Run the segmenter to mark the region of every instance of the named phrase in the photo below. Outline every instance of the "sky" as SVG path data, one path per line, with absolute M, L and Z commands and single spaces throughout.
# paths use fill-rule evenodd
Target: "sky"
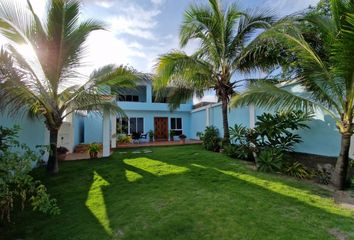
M 87 41 L 87 55 L 85 59 L 86 67 L 82 69 L 83 73 L 88 76 L 94 69 L 111 63 L 119 65 L 121 64 L 131 66 L 139 71 L 152 73 L 158 56 L 174 49 L 180 49 L 178 36 L 179 32 L 179 27 L 182 21 L 184 12 L 190 4 L 207 4 L 207 0 L 83 0 L 82 18 L 86 19 L 91 18 L 104 22 L 107 30 L 93 32 Z M 274 14 L 280 17 L 299 11 L 317 3 L 319 0 L 239 0 L 237 3 L 241 9 L 256 8 L 269 10 Z M 31 0 L 31 1 L 39 15 L 43 15 L 45 10 L 45 0 Z M 182 50 L 191 53 L 199 46 L 195 40 Z M 224 5 L 235 2 L 234 0 L 221 0 Z

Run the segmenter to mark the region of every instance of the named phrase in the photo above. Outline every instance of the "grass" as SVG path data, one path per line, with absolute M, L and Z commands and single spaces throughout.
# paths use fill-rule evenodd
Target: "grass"
M 335 205 L 327 192 L 315 186 L 284 177 L 260 173 L 246 169 L 244 165 L 223 155 L 205 151 L 199 146 L 177 146 L 169 147 L 150 148 L 152 153 L 138 154 L 117 152 L 108 159 L 67 162 L 61 164 L 60 175 L 51 178 L 42 170 L 36 170 L 35 175 L 44 181 L 53 197 L 57 198 L 62 211 L 61 215 L 50 217 L 29 211 L 21 213 L 17 216 L 16 225 L 8 225 L 3 235 L 7 239 L 103 239 L 258 239 L 335 239 L 330 233 L 333 229 L 349 236 L 354 232 L 354 214 Z

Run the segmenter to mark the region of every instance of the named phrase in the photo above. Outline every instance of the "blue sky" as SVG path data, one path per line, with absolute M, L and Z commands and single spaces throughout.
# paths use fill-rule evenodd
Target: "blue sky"
M 182 22 L 184 12 L 190 4 L 207 4 L 207 0 L 83 0 L 83 18 L 91 18 L 99 20 L 106 24 L 107 31 L 99 31 L 95 32 L 89 37 L 87 45 L 87 56 L 85 60 L 86 67 L 82 69 L 82 73 L 87 76 L 96 68 L 111 63 L 129 65 L 140 71 L 147 72 L 153 72 L 153 67 L 158 56 L 173 49 L 179 49 L 179 44 L 178 35 L 180 23 Z M 266 9 L 280 17 L 306 8 L 310 5 L 315 5 L 319 0 L 239 0 L 237 2 L 241 9 L 254 8 Z M 45 0 L 31 0 L 36 10 L 42 16 L 44 12 Z M 188 53 L 192 53 L 197 46 L 197 42 L 193 42 L 184 49 Z M 231 0 L 222 0 L 224 5 L 236 2 Z
M 207 3 L 207 0 L 103 0 L 85 0 L 84 3 L 83 13 L 85 18 L 94 18 L 105 22 L 109 31 L 104 32 L 102 31 L 94 33 L 89 40 L 89 55 L 87 60 L 88 66 L 87 70 L 109 63 L 124 64 L 128 64 L 141 71 L 151 72 L 158 56 L 173 49 L 179 48 L 178 41 L 178 36 L 179 26 L 182 20 L 184 11 L 190 4 L 197 3 Z M 279 16 L 283 16 L 290 13 L 301 10 L 317 3 L 319 0 L 245 0 L 237 2 L 241 8 L 255 8 L 268 9 Z M 196 42 L 192 43 L 186 47 L 185 51 L 191 53 L 197 46 Z M 235 2 L 230 0 L 224 0 L 223 3 L 227 4 Z

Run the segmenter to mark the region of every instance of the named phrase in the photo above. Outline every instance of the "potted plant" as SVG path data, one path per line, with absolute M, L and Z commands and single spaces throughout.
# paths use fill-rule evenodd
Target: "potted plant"
M 65 158 L 66 154 L 70 151 L 66 148 L 61 146 L 62 147 L 57 148 L 57 152 L 58 160 L 65 160 Z
M 89 147 L 88 152 L 89 150 L 90 157 L 91 159 L 99 157 L 98 156 L 98 152 L 99 152 L 101 147 L 100 146 L 99 144 L 93 143 L 94 144 L 90 144 Z
M 183 144 L 184 144 L 187 137 L 185 136 L 187 135 L 182 134 L 178 136 L 180 137 L 179 138 Z
M 171 130 L 169 131 L 170 141 L 174 141 L 175 131 L 173 130 Z
M 150 143 L 151 142 L 153 142 L 154 134 L 153 130 L 150 130 L 148 133 Z

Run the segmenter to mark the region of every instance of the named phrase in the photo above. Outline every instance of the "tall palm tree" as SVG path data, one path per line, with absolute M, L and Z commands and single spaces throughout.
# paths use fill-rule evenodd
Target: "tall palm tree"
M 14 2 L 2 0 L 0 4 L 0 34 L 6 38 L 8 43 L 0 50 L 0 110 L 6 110 L 10 115 L 14 115 L 20 111 L 29 111 L 34 115 L 43 117 L 50 134 L 50 152 L 47 167 L 48 171 L 58 172 L 57 145 L 58 132 L 65 117 L 76 110 L 98 110 L 104 108 L 114 111 L 120 110 L 116 104 L 102 97 L 104 90 L 100 85 L 120 84 L 124 87 L 134 85 L 134 80 L 138 78 L 138 74 L 130 68 L 109 66 L 103 68 L 93 73 L 90 79 L 83 84 L 73 85 L 69 83 L 84 79 L 78 72 L 85 49 L 85 41 L 91 32 L 103 29 L 102 24 L 93 20 L 79 21 L 80 11 L 80 2 L 76 0 L 49 0 L 47 14 L 42 22 L 33 9 L 29 0 L 27 9 L 19 2 Z M 24 47 L 31 50 L 23 51 Z M 32 55 L 27 53 L 32 51 Z
M 353 133 L 354 99 L 354 2 L 347 0 L 330 0 L 330 13 L 325 15 L 311 12 L 295 17 L 288 17 L 259 36 L 248 49 L 248 54 L 245 55 L 245 62 L 252 58 L 257 66 L 266 69 L 277 62 L 285 69 L 290 70 L 289 79 L 285 83 L 299 84 L 305 90 L 305 94 L 296 95 L 279 86 L 266 82 L 261 82 L 254 84 L 244 93 L 232 99 L 232 106 L 238 106 L 253 103 L 261 107 L 277 109 L 314 109 L 319 108 L 325 111 L 335 120 L 341 136 L 341 147 L 331 182 L 340 189 L 345 188 L 349 166 L 349 152 L 351 137 Z M 279 55 L 274 56 L 272 52 Z
M 230 98 L 233 94 L 237 83 L 232 81 L 232 76 L 239 71 L 239 60 L 243 53 L 243 50 L 257 32 L 258 29 L 262 29 L 270 27 L 274 19 L 266 14 L 258 11 L 241 11 L 234 3 L 224 8 L 218 0 L 209 0 L 209 5 L 192 5 L 184 12 L 184 19 L 179 33 L 180 47 L 184 47 L 193 40 L 197 40 L 199 44 L 199 48 L 193 54 L 189 55 L 182 51 L 173 51 L 159 57 L 156 67 L 156 77 L 153 82 L 155 90 L 159 91 L 167 86 L 173 86 L 172 91 L 169 91 L 169 100 L 172 108 L 177 108 L 179 104 L 192 97 L 195 92 L 197 96 L 202 97 L 205 90 L 213 89 L 222 105 L 224 142 L 229 144 L 228 109 L 228 105 Z

